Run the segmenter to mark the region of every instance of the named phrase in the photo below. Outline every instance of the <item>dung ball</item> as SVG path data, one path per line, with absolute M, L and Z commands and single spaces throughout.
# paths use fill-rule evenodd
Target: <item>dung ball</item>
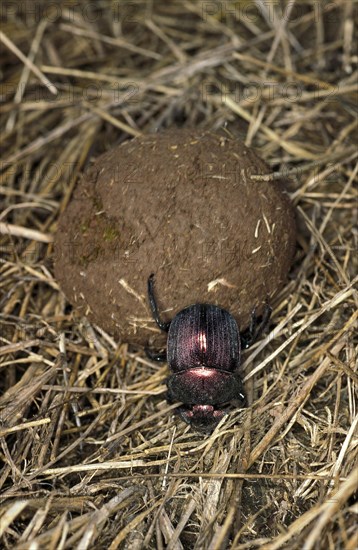
M 251 176 L 270 172 L 268 166 L 255 152 L 239 141 L 215 132 L 187 129 L 175 129 L 131 139 L 100 156 L 82 177 L 68 206 L 60 218 L 55 239 L 55 275 L 68 299 L 75 308 L 119 341 L 143 345 L 157 340 L 159 331 L 151 315 L 147 295 L 147 279 L 154 272 L 156 296 L 163 321 L 169 320 L 184 307 L 196 303 L 211 303 L 227 309 L 236 319 L 241 330 L 248 327 L 254 306 L 259 314 L 265 304 L 286 280 L 295 249 L 295 225 L 293 209 L 279 182 L 257 180 Z

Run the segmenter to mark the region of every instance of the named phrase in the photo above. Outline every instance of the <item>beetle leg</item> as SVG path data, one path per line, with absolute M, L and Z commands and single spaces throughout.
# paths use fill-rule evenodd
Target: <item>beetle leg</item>
M 242 347 L 246 349 L 251 346 L 262 333 L 267 326 L 272 312 L 272 309 L 266 301 L 265 308 L 259 324 L 256 315 L 256 308 L 253 309 L 251 317 L 250 327 L 240 336 Z
M 174 398 L 170 389 L 169 390 L 168 382 L 171 377 L 170 375 L 166 380 L 165 382 L 167 386 L 166 399 L 168 404 L 173 404 L 178 401 L 178 400 Z
M 154 274 L 151 274 L 148 279 L 148 293 L 149 301 L 153 317 L 157 324 L 160 329 L 164 331 L 168 332 L 170 326 L 170 322 L 165 322 L 161 320 L 158 309 L 154 294 Z
M 241 409 L 242 408 L 246 408 L 248 404 L 248 402 L 245 394 L 243 389 L 241 390 L 240 390 L 236 398 L 237 401 Z
M 238 372 L 237 372 L 233 374 L 233 375 L 235 382 L 236 388 L 235 393 L 236 393 L 233 399 L 237 404 L 240 408 L 246 407 L 247 405 L 247 400 L 245 391 L 243 383 L 241 378 Z
M 165 350 L 160 352 L 149 349 L 151 348 L 145 347 L 145 352 L 148 358 L 154 361 L 159 361 L 163 362 L 167 360 L 167 354 Z

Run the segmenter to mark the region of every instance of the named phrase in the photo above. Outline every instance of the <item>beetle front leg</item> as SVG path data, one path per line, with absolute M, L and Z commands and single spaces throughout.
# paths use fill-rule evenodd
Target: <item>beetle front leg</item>
M 235 394 L 233 398 L 233 399 L 241 409 L 247 406 L 247 400 L 245 391 L 243 383 L 241 377 L 238 373 L 236 373 L 232 376 L 234 376 L 234 380 L 236 388 L 235 390 Z
M 257 323 L 256 308 L 252 311 L 251 317 L 250 328 L 240 335 L 241 344 L 244 349 L 246 349 L 252 345 L 263 332 L 267 326 L 272 313 L 272 309 L 266 301 L 264 312 L 259 323 Z
M 165 350 L 160 352 L 149 349 L 151 348 L 145 347 L 145 352 L 148 358 L 154 361 L 163 362 L 165 362 L 167 359 L 167 354 Z
M 154 274 L 151 274 L 148 279 L 148 293 L 149 301 L 153 317 L 157 324 L 160 329 L 166 332 L 168 332 L 171 322 L 165 322 L 161 320 L 158 309 L 154 294 Z

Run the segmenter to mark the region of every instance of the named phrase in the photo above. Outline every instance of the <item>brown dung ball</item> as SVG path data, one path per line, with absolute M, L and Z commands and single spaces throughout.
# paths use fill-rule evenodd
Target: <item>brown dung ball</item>
M 253 180 L 250 175 L 268 173 L 270 168 L 255 153 L 240 142 L 217 133 L 198 130 L 176 129 L 130 140 L 102 155 L 84 175 L 60 221 L 55 241 L 56 258 L 55 274 L 69 301 L 82 313 L 121 342 L 143 344 L 155 340 L 159 330 L 152 319 L 147 298 L 147 280 L 150 273 L 155 273 L 155 290 L 163 320 L 170 320 L 179 311 L 192 303 L 212 303 L 227 309 L 236 319 L 241 330 L 249 325 L 252 310 L 256 306 L 259 314 L 266 299 L 271 297 L 285 281 L 293 257 L 295 242 L 295 224 L 292 206 L 278 183 Z

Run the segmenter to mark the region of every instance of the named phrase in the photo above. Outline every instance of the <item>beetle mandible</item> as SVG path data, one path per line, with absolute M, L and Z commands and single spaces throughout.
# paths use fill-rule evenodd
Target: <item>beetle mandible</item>
M 148 296 L 153 317 L 160 329 L 168 332 L 167 349 L 163 352 L 154 352 L 146 348 L 148 358 L 158 361 L 167 361 L 172 374 L 167 380 L 167 402 L 181 401 L 182 405 L 178 409 L 181 418 L 195 429 L 207 432 L 213 430 L 217 424 L 230 410 L 230 404 L 244 407 L 246 400 L 240 373 L 241 349 L 249 347 L 261 333 L 268 323 L 272 311 L 267 303 L 260 323 L 258 325 L 254 308 L 249 329 L 241 335 L 235 319 L 229 312 L 215 305 L 207 304 L 194 304 L 185 308 L 175 315 L 172 321 L 164 322 L 160 317 L 154 293 L 154 273 L 148 277 Z

